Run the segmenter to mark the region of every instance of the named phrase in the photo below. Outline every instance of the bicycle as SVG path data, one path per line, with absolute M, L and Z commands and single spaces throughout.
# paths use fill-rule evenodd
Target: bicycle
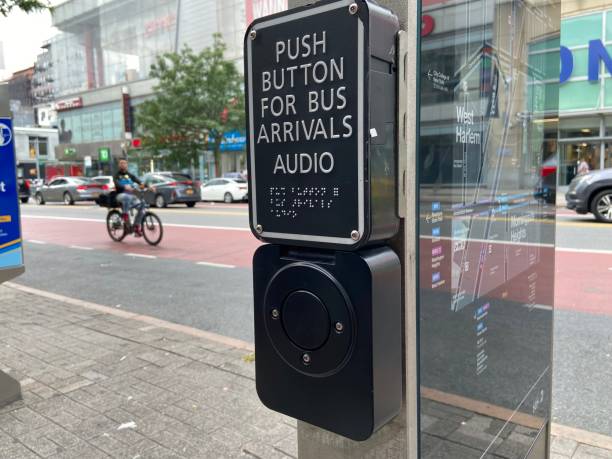
M 132 207 L 128 212 L 127 218 L 124 218 L 123 212 L 118 209 L 118 203 L 114 202 L 107 214 L 106 223 L 108 233 L 112 240 L 116 242 L 121 242 L 127 236 L 135 233 L 134 228 L 134 222 L 137 210 L 137 207 Z M 161 241 L 163 237 L 163 226 L 160 218 L 154 213 L 148 210 L 150 206 L 146 202 L 143 197 L 140 198 L 145 210 L 141 227 L 142 231 L 142 235 L 147 243 L 152 246 L 157 246 Z

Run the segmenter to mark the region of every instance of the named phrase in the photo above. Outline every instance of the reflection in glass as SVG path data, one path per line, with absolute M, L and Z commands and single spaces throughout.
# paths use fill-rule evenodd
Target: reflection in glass
M 423 14 L 431 16 L 435 25 L 421 41 L 421 113 L 419 162 L 420 184 L 420 333 L 421 457 L 475 458 L 486 457 L 524 458 L 550 416 L 550 396 L 555 219 L 554 198 L 557 166 L 553 156 L 557 148 L 558 90 L 551 78 L 559 75 L 558 60 L 548 57 L 550 50 L 559 48 L 559 4 L 539 2 L 480 0 L 471 2 L 422 0 Z

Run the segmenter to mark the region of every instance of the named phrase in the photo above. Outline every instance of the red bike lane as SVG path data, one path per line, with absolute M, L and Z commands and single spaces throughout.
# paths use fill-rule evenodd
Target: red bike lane
M 127 236 L 122 243 L 113 242 L 107 233 L 104 221 L 81 219 L 64 219 L 23 216 L 22 221 L 24 240 L 64 246 L 68 248 L 102 250 L 180 260 L 225 264 L 241 267 L 250 267 L 253 252 L 261 244 L 250 232 L 240 229 L 218 229 L 164 224 L 164 236 L 159 246 L 153 247 L 149 246 L 144 239 Z
M 68 249 L 87 249 L 112 251 L 125 254 L 132 254 L 196 262 L 213 263 L 250 268 L 253 253 L 261 243 L 247 230 L 240 228 L 218 228 L 202 226 L 176 225 L 168 224 L 164 226 L 164 237 L 162 243 L 156 247 L 148 246 L 144 240 L 129 236 L 121 243 L 114 242 L 108 237 L 104 220 L 66 219 L 22 216 L 24 240 L 64 246 Z M 612 295 L 612 252 L 558 248 L 556 252 L 555 265 L 555 307 L 562 310 L 570 310 L 595 314 L 612 315 L 612 303 L 609 299 Z

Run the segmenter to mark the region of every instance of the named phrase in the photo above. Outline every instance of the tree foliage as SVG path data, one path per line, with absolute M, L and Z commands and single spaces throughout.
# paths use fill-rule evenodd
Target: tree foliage
M 233 62 L 224 59 L 225 44 L 217 33 L 211 46 L 196 54 L 187 46 L 178 53 L 166 53 L 158 57 L 151 69 L 150 76 L 157 79 L 154 98 L 146 101 L 138 107 L 136 115 L 137 126 L 142 136 L 142 146 L 155 155 L 167 154 L 170 160 L 185 166 L 195 163 L 199 155 L 205 150 L 213 151 L 218 169 L 220 162 L 220 143 L 227 132 L 245 129 L 243 79 Z
M 48 1 L 34 0 L 0 0 L 0 15 L 7 17 L 12 10 L 16 8 L 28 13 L 36 11 L 46 10 L 51 9 L 50 3 Z

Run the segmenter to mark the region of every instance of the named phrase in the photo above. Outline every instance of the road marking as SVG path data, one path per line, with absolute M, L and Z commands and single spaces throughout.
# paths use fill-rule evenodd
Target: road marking
M 236 267 L 237 266 L 226 264 L 214 263 L 210 262 L 206 262 L 202 261 L 203 262 L 198 262 L 196 263 L 197 265 L 214 267 L 221 268 L 227 268 L 232 269 Z
M 602 250 L 592 249 L 570 248 L 556 248 L 557 253 L 558 252 L 580 253 L 589 254 L 603 254 L 612 255 L 612 250 Z
M 27 242 L 34 244 L 44 245 L 47 244 L 46 242 L 38 240 L 27 240 Z
M 71 245 L 70 248 L 80 250 L 84 250 L 88 251 L 95 250 L 91 247 L 88 247 L 75 245 Z
M 126 253 L 123 255 L 131 257 L 143 258 L 152 259 L 156 259 L 157 257 L 153 255 L 140 254 L 136 253 Z
M 164 227 L 194 228 L 197 229 L 221 230 L 240 231 L 244 231 L 248 232 L 251 230 L 248 228 L 222 226 L 200 225 L 181 224 L 163 223 Z M 48 216 L 28 215 L 24 214 L 21 216 L 25 218 L 38 219 L 58 220 L 69 221 L 79 221 L 100 223 L 104 223 L 107 221 L 104 219 L 82 218 L 53 216 Z

